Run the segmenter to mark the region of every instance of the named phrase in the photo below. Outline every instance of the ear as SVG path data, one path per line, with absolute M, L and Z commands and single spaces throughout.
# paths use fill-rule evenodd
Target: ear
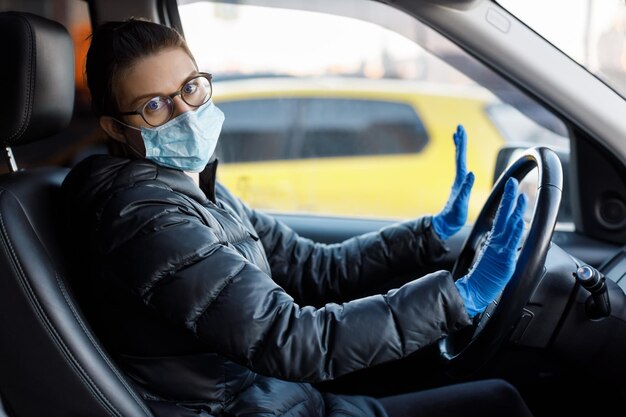
M 119 142 L 126 144 L 127 140 L 123 132 L 123 128 L 118 121 L 113 118 L 109 116 L 103 116 L 99 118 L 99 123 L 102 129 L 113 139 Z

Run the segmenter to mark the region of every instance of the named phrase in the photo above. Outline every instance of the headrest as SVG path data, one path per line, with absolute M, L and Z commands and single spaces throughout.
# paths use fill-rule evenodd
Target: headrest
M 0 69 L 0 143 L 5 146 L 28 143 L 51 136 L 65 128 L 71 119 L 74 101 L 74 61 L 72 40 L 67 30 L 59 23 L 30 13 L 12 12 L 1 12 L 0 17 L 0 55 L 2 62 Z

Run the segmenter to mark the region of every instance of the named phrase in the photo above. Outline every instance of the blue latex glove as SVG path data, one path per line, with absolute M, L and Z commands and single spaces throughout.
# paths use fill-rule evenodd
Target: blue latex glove
M 460 230 L 466 222 L 468 214 L 468 205 L 471 191 L 474 181 L 474 174 L 471 172 L 467 172 L 466 160 L 467 136 L 463 125 L 458 125 L 457 130 L 453 135 L 456 151 L 456 173 L 454 182 L 447 202 L 443 210 L 432 218 L 432 225 L 437 235 L 443 240 L 445 240 Z
M 454 282 L 460 293 L 469 316 L 472 317 L 484 311 L 487 306 L 499 295 L 509 281 L 515 269 L 517 248 L 523 234 L 524 224 L 523 216 L 526 206 L 526 196 L 521 193 L 517 199 L 518 181 L 514 178 L 510 178 L 505 185 L 505 189 L 489 236 L 479 255 L 477 260 L 468 274 Z

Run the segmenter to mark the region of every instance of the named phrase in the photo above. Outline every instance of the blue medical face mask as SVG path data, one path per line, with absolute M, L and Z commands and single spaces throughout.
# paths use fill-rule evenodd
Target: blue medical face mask
M 199 172 L 203 170 L 214 152 L 217 144 L 224 118 L 223 112 L 210 100 L 194 111 L 185 112 L 162 125 L 157 127 L 143 127 L 139 128 L 123 124 L 133 129 L 140 130 L 146 151 L 145 158 L 165 167 L 191 172 Z

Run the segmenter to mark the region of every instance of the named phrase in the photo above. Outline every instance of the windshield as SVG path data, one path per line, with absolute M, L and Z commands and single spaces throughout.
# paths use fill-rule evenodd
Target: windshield
M 498 0 L 499 4 L 588 70 L 626 98 L 626 3 L 622 0 L 552 0 L 548 2 L 541 0 Z

